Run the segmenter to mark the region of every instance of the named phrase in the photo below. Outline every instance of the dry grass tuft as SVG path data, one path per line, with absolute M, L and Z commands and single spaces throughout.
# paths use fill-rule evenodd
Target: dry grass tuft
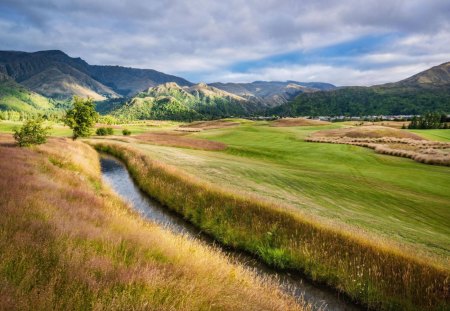
M 282 118 L 284 119 L 279 119 L 271 122 L 271 126 L 276 127 L 285 127 L 304 126 L 315 126 L 328 125 L 332 123 L 325 121 L 317 120 L 302 118 Z
M 185 310 L 310 310 L 310 307 L 302 307 L 277 289 L 272 280 L 263 280 L 250 271 L 231 263 L 225 255 L 197 241 L 178 236 L 143 220 L 101 183 L 97 152 L 85 144 L 64 139 L 50 139 L 46 145 L 32 148 L 0 147 L 0 209 L 0 310 L 7 310 Z M 0 136 L 0 141 L 8 140 Z
M 184 136 L 184 133 L 168 132 L 149 132 L 135 136 L 135 138 L 141 141 L 159 145 L 163 145 L 167 146 L 187 148 L 206 150 L 216 151 L 225 150 L 228 146 L 224 143 L 218 142 L 202 139 L 193 138 Z
M 421 163 L 429 164 L 450 166 L 450 143 L 442 142 L 428 141 L 415 134 L 397 129 L 374 126 L 369 127 L 360 127 L 321 131 L 313 133 L 306 141 L 324 143 L 347 144 L 365 147 L 373 149 L 378 153 L 409 158 Z
M 192 129 L 200 131 L 200 130 L 217 129 L 222 128 L 239 126 L 240 124 L 239 122 L 229 121 L 231 120 L 226 120 L 220 119 L 222 120 L 202 121 L 197 121 L 184 125 L 180 126 L 180 129 Z
M 320 137 L 335 138 L 346 138 L 344 137 L 353 138 L 403 138 L 417 140 L 424 140 L 423 138 L 416 134 L 398 129 L 388 127 L 380 126 L 359 126 L 357 127 L 342 128 L 336 129 L 326 130 L 320 131 L 313 133 L 311 137 L 316 138 Z
M 442 310 L 448 308 L 450 273 L 447 267 L 440 266 L 394 245 L 381 241 L 369 239 L 352 232 L 331 228 L 270 203 L 228 192 L 215 186 L 202 181 L 175 168 L 149 158 L 132 148 L 112 143 L 93 143 L 97 149 L 111 154 L 122 159 L 137 182 L 144 191 L 210 234 L 223 243 L 253 253 L 272 266 L 298 270 L 343 292 L 371 308 L 385 310 Z

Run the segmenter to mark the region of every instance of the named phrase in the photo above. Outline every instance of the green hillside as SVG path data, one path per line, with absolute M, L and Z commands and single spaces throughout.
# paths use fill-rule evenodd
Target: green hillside
M 284 105 L 269 110 L 269 114 L 275 114 L 285 116 L 317 116 L 322 115 L 326 116 L 341 115 L 359 116 L 360 115 L 398 115 L 421 114 L 428 111 L 441 111 L 446 113 L 450 113 L 450 87 L 436 89 L 410 88 L 358 87 L 349 87 L 325 92 L 307 93 L 301 94 L 293 101 Z
M 55 107 L 54 103 L 50 100 L 43 96 L 29 90 L 9 78 L 5 75 L 0 75 L 0 110 L 11 110 L 25 112 L 34 112 L 51 109 Z
M 365 115 L 398 115 L 421 114 L 431 111 L 439 111 L 450 114 L 450 61 L 424 71 L 398 82 L 369 87 L 346 87 L 326 92 L 304 93 L 299 95 L 290 103 L 271 109 L 268 113 L 286 116 L 325 115 L 329 116 L 338 115 L 348 115 L 352 116 Z
M 119 118 L 126 119 L 136 119 L 187 120 L 187 121 L 204 119 L 221 118 L 231 116 L 244 116 L 249 115 L 258 110 L 257 105 L 248 101 L 241 97 L 207 85 L 202 83 L 189 87 L 182 87 L 174 83 L 167 83 L 149 89 L 148 91 L 140 93 L 129 101 L 123 106 L 112 111 L 113 115 Z

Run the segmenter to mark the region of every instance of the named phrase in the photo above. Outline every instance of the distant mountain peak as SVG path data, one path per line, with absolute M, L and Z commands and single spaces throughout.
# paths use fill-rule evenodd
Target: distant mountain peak
M 401 81 L 394 83 L 386 84 L 389 86 L 398 85 L 414 87 L 434 87 L 444 85 L 450 85 L 450 62 L 447 62 L 430 68 Z

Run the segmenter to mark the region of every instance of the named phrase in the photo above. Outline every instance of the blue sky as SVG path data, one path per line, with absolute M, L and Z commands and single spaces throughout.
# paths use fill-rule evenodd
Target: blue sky
M 256 80 L 287 80 L 328 82 L 338 85 L 370 85 L 400 80 L 430 67 L 450 60 L 450 0 L 405 0 L 373 1 L 345 0 L 337 1 L 313 0 L 216 1 L 198 0 L 194 1 L 86 0 L 0 0 L 0 49 L 31 51 L 51 49 L 59 49 L 74 57 L 81 57 L 91 64 L 118 65 L 153 69 L 182 76 L 194 82 L 248 82 Z

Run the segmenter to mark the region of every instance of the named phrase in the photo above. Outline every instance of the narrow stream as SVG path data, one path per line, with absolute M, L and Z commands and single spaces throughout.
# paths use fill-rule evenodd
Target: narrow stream
M 309 281 L 298 275 L 293 275 L 289 273 L 276 271 L 252 257 L 239 251 L 231 250 L 217 243 L 210 237 L 202 233 L 202 231 L 195 227 L 180 216 L 163 207 L 157 202 L 149 197 L 139 189 L 130 176 L 124 164 L 115 158 L 107 155 L 101 155 L 101 165 L 102 175 L 105 181 L 123 198 L 145 218 L 159 224 L 173 232 L 186 235 L 201 240 L 206 243 L 220 248 L 237 262 L 244 266 L 254 269 L 259 275 L 263 276 L 276 277 L 279 281 L 280 287 L 286 292 L 296 297 L 303 297 L 307 302 L 312 304 L 317 309 L 326 307 L 326 310 L 346 311 L 361 310 L 361 308 L 345 299 L 336 292 L 330 289 L 321 287 L 313 284 Z

